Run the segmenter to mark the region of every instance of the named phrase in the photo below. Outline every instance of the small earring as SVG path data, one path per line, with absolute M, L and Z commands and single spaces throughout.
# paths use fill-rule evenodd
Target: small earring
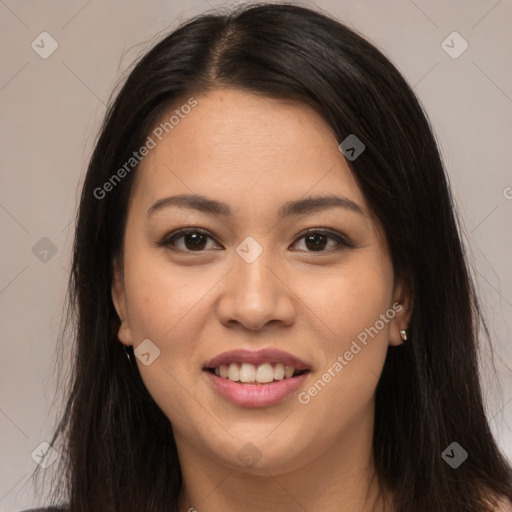
M 400 335 L 402 340 L 405 341 L 407 340 L 407 331 L 405 329 L 401 329 L 403 330 L 400 330 Z
M 128 349 L 124 344 L 123 347 L 123 348 L 127 358 L 130 363 L 132 362 L 132 359 Z

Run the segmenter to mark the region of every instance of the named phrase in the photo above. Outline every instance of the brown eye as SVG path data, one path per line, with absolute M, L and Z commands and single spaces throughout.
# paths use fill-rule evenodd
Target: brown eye
M 206 250 L 206 246 L 209 239 L 213 240 L 213 238 L 204 231 L 199 229 L 184 229 L 174 233 L 164 238 L 158 245 L 166 247 L 176 250 L 186 252 L 198 252 Z M 182 238 L 184 242 L 178 247 L 179 244 L 175 243 Z
M 315 234 L 310 234 L 305 237 L 305 243 L 307 248 L 316 251 L 325 249 L 325 248 L 329 241 L 329 237 L 324 234 L 317 233 Z
M 353 247 L 353 245 L 340 235 L 330 232 L 322 230 L 312 229 L 301 236 L 298 240 L 304 239 L 304 244 L 306 248 L 306 252 L 329 252 L 333 249 L 336 250 L 344 247 L 347 248 Z M 329 247 L 329 241 L 331 242 L 331 246 Z

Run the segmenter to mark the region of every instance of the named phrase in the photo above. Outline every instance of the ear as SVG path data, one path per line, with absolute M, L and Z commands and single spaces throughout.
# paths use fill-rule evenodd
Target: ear
M 407 330 L 408 328 L 413 308 L 413 299 L 411 289 L 407 282 L 403 278 L 396 281 L 393 293 L 393 303 L 392 308 L 395 312 L 395 317 L 390 321 L 389 345 L 394 346 L 401 345 L 405 341 L 401 338 L 400 331 L 403 330 Z
M 123 271 L 116 257 L 113 262 L 113 277 L 111 289 L 111 294 L 112 300 L 120 321 L 120 325 L 118 333 L 118 338 L 124 345 L 128 346 L 133 345 L 131 331 L 127 319 L 126 297 L 125 292 Z

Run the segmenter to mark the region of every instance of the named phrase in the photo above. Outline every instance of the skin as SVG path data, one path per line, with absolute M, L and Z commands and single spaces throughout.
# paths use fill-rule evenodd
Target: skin
M 374 419 L 375 391 L 389 345 L 401 344 L 399 329 L 407 329 L 411 307 L 406 285 L 395 278 L 386 242 L 377 221 L 368 214 L 368 206 L 338 146 L 339 141 L 324 120 L 308 106 L 259 96 L 232 89 L 219 89 L 197 97 L 198 105 L 144 158 L 132 187 L 122 259 L 116 259 L 112 295 L 121 323 L 118 340 L 135 348 L 149 338 L 162 352 L 148 367 L 136 360 L 147 389 L 172 423 L 185 482 L 179 510 L 204 512 L 231 511 L 368 511 L 377 493 L 371 447 Z M 218 394 L 202 369 L 206 361 L 226 351 L 236 349 L 278 348 L 299 357 L 313 369 L 301 389 L 277 405 L 251 409 L 232 404 Z M 306 406 L 298 401 L 297 393 L 308 389 L 351 345 L 356 336 L 377 321 L 396 301 L 404 306 Z M 314 195 L 341 195 L 360 205 L 364 215 L 344 208 L 331 208 L 279 220 L 277 212 L 282 203 Z M 200 194 L 229 204 L 235 215 L 227 217 L 172 206 L 147 214 L 157 200 L 177 194 Z M 319 239 L 325 244 L 317 252 L 301 233 L 308 228 L 329 229 L 349 239 L 356 247 L 339 246 L 333 239 Z M 194 251 L 193 239 L 180 237 L 168 248 L 157 245 L 167 234 L 188 226 L 209 231 L 200 251 Z M 237 246 L 250 235 L 264 251 L 250 264 L 236 253 Z M 251 467 L 237 456 L 248 442 L 256 445 L 260 460 Z

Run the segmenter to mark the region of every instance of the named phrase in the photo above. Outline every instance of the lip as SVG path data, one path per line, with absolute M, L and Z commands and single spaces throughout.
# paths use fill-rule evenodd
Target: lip
M 253 384 L 234 382 L 211 373 L 207 370 L 203 371 L 215 389 L 227 400 L 237 405 L 254 408 L 259 407 L 265 407 L 277 404 L 295 392 L 304 382 L 310 372 L 303 373 L 295 377 L 288 378 L 268 384 Z
M 275 349 L 263 349 L 256 351 L 252 351 L 243 349 L 239 349 L 222 353 L 206 363 L 203 369 L 214 368 L 230 364 L 231 362 L 248 363 L 256 365 L 264 363 L 281 363 L 284 365 L 292 366 L 297 370 L 311 370 L 304 361 L 286 352 Z

